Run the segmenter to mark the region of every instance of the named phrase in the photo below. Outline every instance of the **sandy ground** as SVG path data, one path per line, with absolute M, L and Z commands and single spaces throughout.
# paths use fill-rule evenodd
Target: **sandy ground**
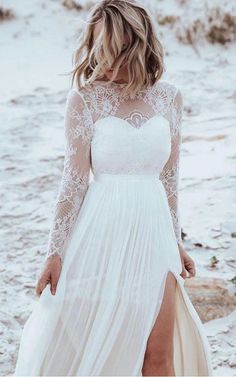
M 69 76 L 62 75 L 71 69 L 71 56 L 75 44 L 74 31 L 83 24 L 86 14 L 65 10 L 58 1 L 17 1 L 9 0 L 1 3 L 15 10 L 16 18 L 1 24 L 0 43 L 2 54 L 0 63 L 1 75 L 1 137 L 0 141 L 1 179 L 2 189 L 0 193 L 1 223 L 0 229 L 1 239 L 1 280 L 0 293 L 1 297 L 0 318 L 0 374 L 5 375 L 13 373 L 22 329 L 36 297 L 34 292 L 35 282 L 43 260 L 55 198 L 62 170 L 64 141 L 63 136 L 63 118 L 66 94 L 69 87 Z M 220 278 L 227 282 L 231 293 L 235 293 L 235 285 L 229 280 L 236 276 L 236 242 L 232 235 L 236 230 L 235 212 L 236 208 L 235 191 L 236 135 L 235 131 L 236 113 L 236 44 L 214 45 L 202 40 L 195 47 L 179 44 L 171 28 L 163 27 L 160 32 L 166 51 L 166 72 L 163 78 L 177 84 L 182 91 L 184 102 L 183 141 L 181 156 L 180 208 L 183 229 L 186 234 L 185 243 L 186 249 L 196 262 L 198 276 Z M 212 348 L 212 357 L 215 375 L 236 376 L 236 311 L 227 317 L 204 323 Z M 173 1 L 161 2 L 160 14 L 175 12 L 172 8 Z M 215 269 L 209 269 L 210 260 L 215 255 L 219 261 Z M 187 10 L 194 18 L 194 7 Z M 195 246 L 200 243 L 203 247 Z

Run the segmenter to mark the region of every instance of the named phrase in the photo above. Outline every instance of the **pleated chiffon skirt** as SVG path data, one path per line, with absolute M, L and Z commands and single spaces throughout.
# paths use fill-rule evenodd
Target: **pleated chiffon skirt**
M 177 281 L 175 309 L 176 313 L 174 333 L 174 363 L 176 375 L 183 376 L 207 376 L 212 375 L 209 344 L 205 334 L 203 325 L 184 288 L 184 280 L 180 275 L 182 268 L 166 194 L 162 183 L 156 175 L 148 174 L 103 174 L 95 176 L 88 189 L 73 231 L 67 244 L 65 257 L 55 296 L 51 295 L 49 284 L 33 305 L 32 312 L 24 326 L 14 375 L 41 376 L 141 376 L 147 341 L 160 309 L 163 298 L 166 278 L 169 271 L 175 275 Z

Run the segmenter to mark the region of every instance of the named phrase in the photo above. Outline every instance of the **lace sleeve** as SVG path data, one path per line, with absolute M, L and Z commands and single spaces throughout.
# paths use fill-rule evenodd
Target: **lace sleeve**
M 161 173 L 160 178 L 162 181 L 166 191 L 171 214 L 175 233 L 178 245 L 182 245 L 181 230 L 178 203 L 178 194 L 179 172 L 179 162 L 181 142 L 181 133 L 182 111 L 183 105 L 181 92 L 177 88 L 173 101 L 171 109 L 170 123 L 171 135 L 171 151 L 169 159 L 165 165 Z
M 66 141 L 64 161 L 64 166 L 60 184 L 56 200 L 52 223 L 47 247 L 46 259 L 51 256 L 59 255 L 63 262 L 67 241 L 76 220 L 89 184 L 90 170 L 90 146 L 92 134 L 92 128 L 93 120 L 81 94 L 73 89 L 68 92 L 65 113 L 65 135 Z

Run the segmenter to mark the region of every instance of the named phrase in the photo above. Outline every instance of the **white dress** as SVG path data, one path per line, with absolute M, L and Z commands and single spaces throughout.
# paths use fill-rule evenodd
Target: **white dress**
M 176 315 L 174 333 L 174 364 L 176 376 L 212 376 L 210 349 L 203 325 L 188 296 L 184 286 L 184 280 L 180 275 L 182 268 L 178 246 L 181 242 L 181 230 L 178 209 L 178 178 L 181 135 L 182 99 L 179 89 L 170 83 L 161 81 L 133 95 L 123 93 L 124 84 L 97 81 L 92 84 L 87 84 L 80 90 L 74 88 L 69 91 L 65 115 L 65 130 L 66 142 L 64 168 L 55 208 L 46 257 L 55 254 L 60 254 L 63 264 L 56 295 L 52 295 L 48 284 L 34 304 L 32 312 L 24 326 L 14 375 L 41 376 L 128 376 L 141 375 L 147 341 L 158 314 L 163 297 L 165 281 L 168 271 L 172 272 L 177 279 L 176 300 Z

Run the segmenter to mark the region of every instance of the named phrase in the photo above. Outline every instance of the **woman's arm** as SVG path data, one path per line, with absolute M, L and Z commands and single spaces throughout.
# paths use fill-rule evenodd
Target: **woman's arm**
M 73 89 L 71 89 L 67 97 L 65 116 L 65 132 L 66 142 L 64 162 L 64 167 L 61 179 L 61 183 L 58 191 L 53 218 L 48 241 L 46 259 L 52 256 L 59 255 L 62 262 L 64 257 L 67 241 L 75 223 L 89 184 L 90 170 L 90 147 L 92 135 L 93 123 L 91 115 L 81 94 Z
M 171 213 L 173 225 L 180 254 L 182 266 L 182 271 L 180 275 L 184 278 L 189 278 L 195 276 L 196 272 L 195 263 L 193 259 L 187 254 L 183 247 L 181 235 L 181 228 L 178 204 L 179 169 L 180 153 L 182 138 L 181 128 L 182 124 L 182 120 L 183 104 L 181 92 L 177 89 L 175 93 L 172 105 L 171 112 L 170 120 L 171 140 L 171 151 L 169 159 L 164 167 L 160 177 L 166 190 L 169 206 Z
M 170 114 L 170 120 L 171 142 L 171 151 L 170 156 L 161 173 L 160 178 L 162 180 L 167 196 L 172 218 L 175 233 L 177 242 L 180 247 L 182 246 L 181 229 L 180 219 L 179 215 L 178 206 L 178 194 L 179 172 L 180 146 L 181 148 L 181 132 L 182 114 L 183 104 L 181 92 L 177 89 L 174 96 L 172 103 Z

